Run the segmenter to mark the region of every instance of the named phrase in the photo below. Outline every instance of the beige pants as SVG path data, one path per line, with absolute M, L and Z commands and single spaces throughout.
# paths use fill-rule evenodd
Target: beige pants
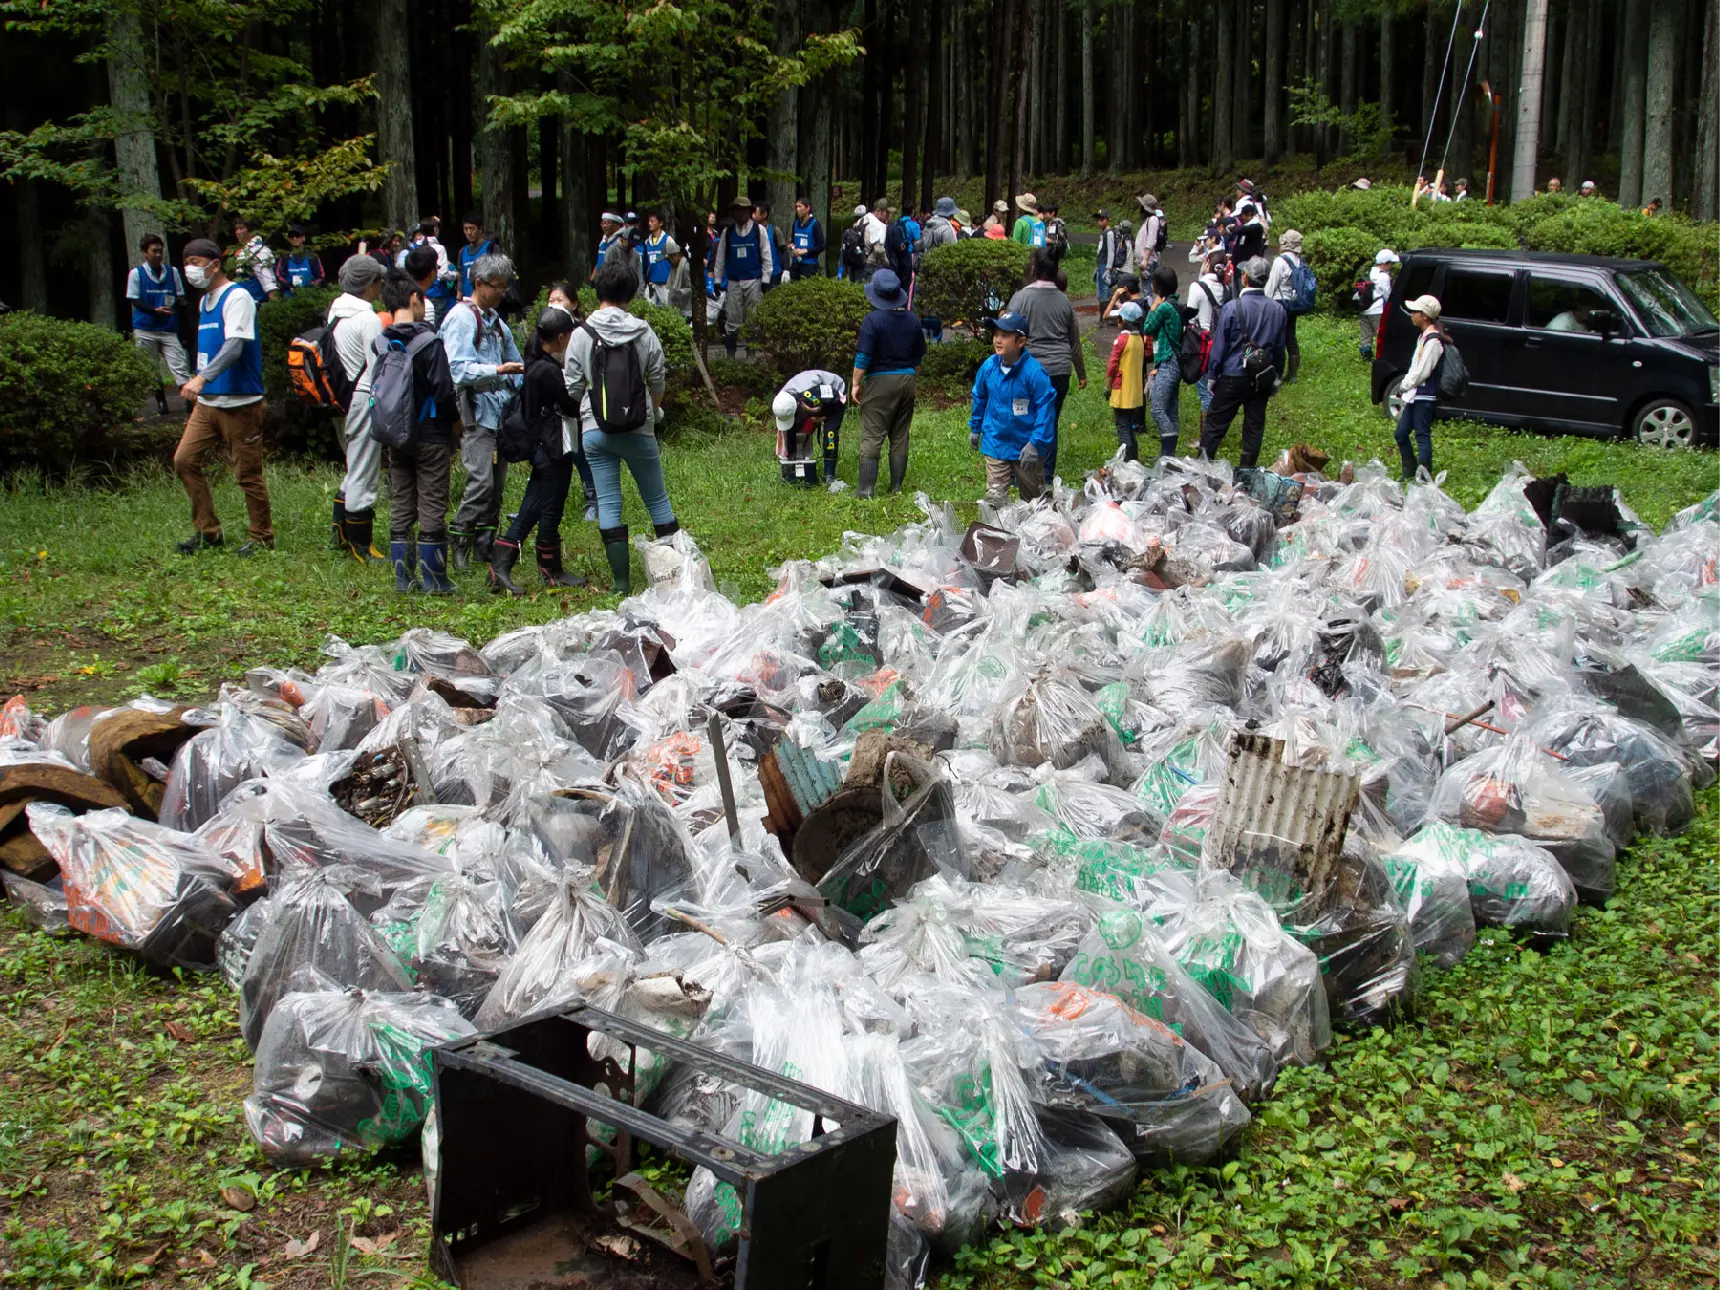
M 173 458 L 174 467 L 191 501 L 194 526 L 207 538 L 221 537 L 222 529 L 203 470 L 202 459 L 212 448 L 224 443 L 230 456 L 235 480 L 245 495 L 251 541 L 273 545 L 270 502 L 262 470 L 262 429 L 265 405 L 260 401 L 232 409 L 216 409 L 201 401 L 193 408 Z
M 984 458 L 986 471 L 986 496 L 1000 502 L 1007 499 L 1012 484 L 1016 485 L 1023 501 L 1034 500 L 1043 492 L 1042 485 L 1031 478 L 1024 480 L 1018 477 L 1017 462 L 988 456 Z

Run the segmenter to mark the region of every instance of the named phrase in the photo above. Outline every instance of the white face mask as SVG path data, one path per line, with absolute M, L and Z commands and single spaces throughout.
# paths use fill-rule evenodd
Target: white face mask
M 208 287 L 211 279 L 210 269 L 206 266 L 198 264 L 187 264 L 184 271 L 187 282 L 193 287 L 201 289 Z

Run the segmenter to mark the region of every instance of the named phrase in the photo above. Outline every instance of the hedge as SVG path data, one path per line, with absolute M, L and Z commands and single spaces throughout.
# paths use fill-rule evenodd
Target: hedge
M 814 368 L 842 372 L 852 367 L 858 332 L 870 308 L 859 283 L 823 277 L 810 277 L 776 286 L 765 293 L 754 314 L 743 329 L 742 337 L 748 348 L 766 353 L 779 376 L 785 379 L 800 371 Z
M 974 237 L 937 247 L 925 255 L 916 285 L 914 306 L 919 315 L 941 318 L 946 328 L 961 325 L 976 337 L 982 334 L 984 318 L 995 315 L 1022 284 L 1026 274 L 1031 249 L 1011 241 Z
M 289 393 L 286 357 L 291 339 L 323 322 L 333 300 L 342 293 L 335 287 L 298 288 L 293 294 L 262 302 L 257 309 L 258 334 L 261 347 L 266 406 L 274 431 L 276 447 L 284 453 L 337 457 L 342 450 L 333 415 L 299 404 Z
M 78 459 L 91 457 L 112 426 L 132 420 L 146 396 L 160 384 L 156 366 L 136 350 L 127 336 L 108 328 L 21 312 L 0 316 L 0 470 L 29 465 L 51 472 L 63 472 Z
M 1322 303 L 1346 303 L 1353 272 L 1367 265 L 1382 246 L 1402 252 L 1428 247 L 1520 249 L 1655 260 L 1668 266 L 1712 306 L 1720 304 L 1720 228 L 1668 213 L 1650 218 L 1603 200 L 1547 194 L 1514 204 L 1489 206 L 1479 200 L 1412 207 L 1408 188 L 1379 186 L 1367 191 L 1307 192 L 1285 199 L 1274 208 L 1274 227 L 1280 231 L 1295 227 L 1304 234 L 1304 255 L 1320 281 Z

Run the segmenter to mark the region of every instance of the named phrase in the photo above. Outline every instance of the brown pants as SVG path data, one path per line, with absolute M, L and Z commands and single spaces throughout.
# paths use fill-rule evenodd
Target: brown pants
M 418 527 L 417 540 L 428 543 L 446 541 L 453 449 L 451 444 L 417 444 L 389 451 L 390 517 L 391 542 L 409 541 L 415 519 Z
M 193 524 L 207 538 L 221 537 L 222 529 L 201 464 L 207 451 L 224 442 L 230 455 L 234 478 L 245 495 L 251 541 L 273 545 L 270 502 L 262 467 L 262 431 L 264 404 L 260 401 L 233 409 L 214 409 L 201 401 L 193 408 L 174 454 L 173 465 L 191 501 Z
M 867 377 L 864 381 L 860 411 L 861 433 L 859 456 L 861 460 L 878 460 L 885 439 L 889 441 L 892 466 L 899 460 L 905 465 L 909 449 L 910 429 L 915 406 L 917 377 L 911 372 Z

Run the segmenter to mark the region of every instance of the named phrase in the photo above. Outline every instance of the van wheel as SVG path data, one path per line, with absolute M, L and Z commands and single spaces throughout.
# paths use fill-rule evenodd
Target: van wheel
M 1632 423 L 1632 436 L 1645 446 L 1666 449 L 1689 449 L 1694 446 L 1696 423 L 1691 411 L 1683 404 L 1674 399 L 1654 399 L 1637 412 Z
M 1380 405 L 1383 414 L 1395 425 L 1399 418 L 1405 405 L 1403 394 L 1403 376 L 1391 378 L 1384 390 Z

